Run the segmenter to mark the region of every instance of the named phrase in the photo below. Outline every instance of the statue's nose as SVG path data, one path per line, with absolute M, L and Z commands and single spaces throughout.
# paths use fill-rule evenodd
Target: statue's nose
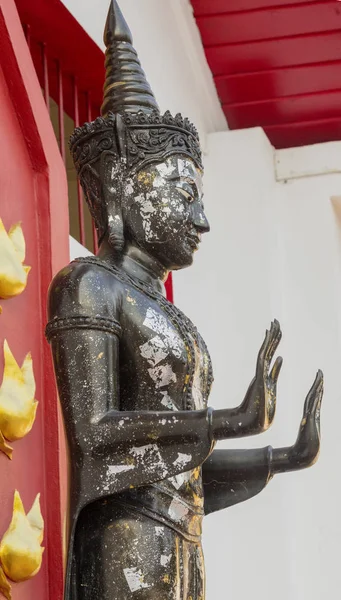
M 201 206 L 197 206 L 194 209 L 193 220 L 193 224 L 194 224 L 196 229 L 201 233 L 205 233 L 210 231 L 210 225 L 203 209 Z

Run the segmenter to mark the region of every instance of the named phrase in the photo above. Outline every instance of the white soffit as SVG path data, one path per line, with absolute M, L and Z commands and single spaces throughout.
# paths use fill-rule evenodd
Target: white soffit
M 300 178 L 341 173 L 341 141 L 336 141 L 295 148 L 285 149 L 275 151 L 275 172 L 277 181 L 283 181 Z

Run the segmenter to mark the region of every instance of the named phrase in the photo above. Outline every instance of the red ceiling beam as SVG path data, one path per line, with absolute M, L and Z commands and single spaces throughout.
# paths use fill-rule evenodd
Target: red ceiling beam
M 223 106 L 228 118 L 228 122 L 231 128 L 246 128 L 256 126 L 268 126 L 278 123 L 279 117 L 281 124 L 287 123 L 328 119 L 341 119 L 341 89 L 337 90 L 326 90 L 320 93 L 280 97 L 270 100 L 233 104 Z
M 297 65 L 302 65 L 314 63 L 341 60 L 341 30 L 332 33 L 312 34 L 279 40 L 275 40 L 208 48 L 206 54 L 210 66 L 214 75 L 246 73 L 252 71 L 262 71 Z
M 207 16 L 220 13 L 229 13 L 256 10 L 267 8 L 267 9 L 280 6 L 297 5 L 303 5 L 307 3 L 312 3 L 312 0 L 299 0 L 297 3 L 289 0 L 192 0 L 195 16 Z
M 204 44 L 206 55 L 214 77 L 219 97 L 231 129 L 262 126 L 275 147 L 286 147 L 341 139 L 341 0 L 192 0 L 194 11 Z
M 310 65 L 299 65 L 264 71 L 216 76 L 215 81 L 219 97 L 222 104 L 228 104 L 257 101 L 281 97 L 334 90 L 340 89 L 341 81 L 341 60 L 324 63 L 317 63 Z
M 208 47 L 236 43 L 250 43 L 264 40 L 331 31 L 341 29 L 341 4 L 333 0 L 320 1 L 303 5 L 292 5 L 288 7 L 274 7 L 270 10 L 246 12 L 197 18 L 204 46 Z
M 264 130 L 273 145 L 277 148 L 288 148 L 297 146 L 308 145 L 332 141 L 339 141 L 341 138 L 341 117 L 336 119 L 324 119 L 309 121 L 298 122 L 287 124 L 279 124 L 264 127 Z

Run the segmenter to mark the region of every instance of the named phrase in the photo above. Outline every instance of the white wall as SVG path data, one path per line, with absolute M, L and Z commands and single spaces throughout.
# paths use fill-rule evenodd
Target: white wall
M 74 260 L 75 259 L 82 256 L 90 256 L 94 255 L 76 240 L 73 237 L 69 236 L 69 242 L 70 260 Z
M 154 93 L 162 111 L 169 110 L 174 114 L 180 112 L 196 123 L 204 148 L 206 133 L 225 130 L 227 126 L 217 95 L 210 70 L 208 66 L 189 0 L 119 0 L 119 4 L 133 34 L 134 44 Z M 97 44 L 103 49 L 103 31 L 110 0 L 61 0 Z
M 319 462 L 309 471 L 277 476 L 259 496 L 248 502 L 207 518 L 204 533 L 207 567 L 207 599 L 221 598 L 224 586 L 228 585 L 228 595 L 235 600 L 320 600 L 327 592 L 332 599 L 338 594 L 341 584 L 341 573 L 338 567 L 341 535 L 338 431 L 341 415 L 339 371 L 341 362 L 340 333 L 340 227 L 338 218 L 341 202 L 341 195 L 341 164 L 336 160 L 341 151 L 341 142 L 274 153 L 261 128 L 209 135 L 205 177 L 206 207 L 212 230 L 206 237 L 191 269 L 175 274 L 175 301 L 195 322 L 208 342 L 215 368 L 215 380 L 211 404 L 217 408 L 236 405 L 240 402 L 253 375 L 256 355 L 265 329 L 274 316 L 280 320 L 284 334 L 280 349 L 285 361 L 279 383 L 277 416 L 273 429 L 257 438 L 225 444 L 225 447 L 278 446 L 291 444 L 296 436 L 306 394 L 318 368 L 325 372 L 325 400 L 322 415 L 322 450 Z M 305 176 L 310 167 L 311 176 Z

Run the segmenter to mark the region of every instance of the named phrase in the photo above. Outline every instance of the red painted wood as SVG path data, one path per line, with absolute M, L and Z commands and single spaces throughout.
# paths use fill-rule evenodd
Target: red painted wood
M 275 147 L 286 148 L 302 145 L 306 145 L 315 144 L 332 141 L 337 141 L 341 139 L 341 118 L 336 119 L 315 121 L 307 121 L 299 123 L 294 123 L 264 127 L 264 130 Z M 299 143 L 301 139 L 303 143 Z
M 29 23 L 31 27 L 31 35 L 32 39 L 48 43 L 49 60 L 54 61 L 59 60 L 64 73 L 77 74 L 79 91 L 81 93 L 91 91 L 93 104 L 97 108 L 102 104 L 102 93 L 104 78 L 104 58 L 103 53 L 100 49 L 66 8 L 59 0 L 15 0 L 20 17 L 23 24 Z M 64 87 L 64 99 L 66 113 L 73 116 L 73 94 L 72 81 L 70 80 Z M 50 95 L 58 103 L 58 87 L 56 78 L 54 82 L 50 81 Z M 82 123 L 86 118 L 85 108 L 84 113 L 79 116 Z
M 12 462 L 0 454 L 0 538 L 4 532 L 11 517 L 14 489 L 20 490 L 25 506 L 29 507 L 37 493 L 41 492 L 42 510 L 46 526 L 44 543 L 46 547 L 42 569 L 36 577 L 25 583 L 14 585 L 13 600 L 62 600 L 63 578 L 62 537 L 62 514 L 65 508 L 65 474 L 61 474 L 61 438 L 57 399 L 50 352 L 43 333 L 46 317 L 46 301 L 48 285 L 53 275 L 68 259 L 68 217 L 66 180 L 63 165 L 38 81 L 34 69 L 13 0 L 0 0 L 0 112 L 3 142 L 0 146 L 0 214 L 7 228 L 16 221 L 22 221 L 27 247 L 26 263 L 32 266 L 27 288 L 19 297 L 0 302 L 3 308 L 0 331 L 0 376 L 3 369 L 2 344 L 6 337 L 19 363 L 28 351 L 32 352 L 39 404 L 37 419 L 32 432 L 24 439 L 15 443 L 14 457 Z
M 25 24 L 24 27 L 24 31 L 26 39 L 27 44 L 29 49 L 31 48 L 31 33 L 30 26 L 29 24 Z
M 63 79 L 63 72 L 59 61 L 57 61 L 57 66 L 58 88 L 58 116 L 59 126 L 60 144 L 59 143 L 61 155 L 64 163 L 66 163 L 65 140 L 65 135 L 64 112 L 64 102 Z
M 43 85 L 45 101 L 48 111 L 49 113 L 50 111 L 50 103 L 49 80 L 49 72 L 46 45 L 44 42 L 42 45 L 42 55 L 43 77 Z
M 209 15 L 219 13 L 231 13 L 243 11 L 259 10 L 261 8 L 271 8 L 279 6 L 296 5 L 303 5 L 306 3 L 311 3 L 311 0 L 234 0 L 192 0 L 192 4 L 194 9 L 195 15 Z
M 341 60 L 341 32 L 334 33 L 324 33 L 320 35 L 309 35 L 298 38 L 288 38 L 280 40 L 263 41 L 246 44 L 238 44 L 207 49 L 206 54 L 208 61 L 214 75 L 248 73 L 276 69 L 292 66 L 305 65 Z
M 207 17 L 198 17 L 198 23 L 203 41 L 205 46 L 213 46 L 232 43 L 247 43 L 259 40 L 274 39 L 327 31 L 334 31 L 341 28 L 341 5 L 334 0 L 323 0 L 319 4 L 292 5 L 288 7 L 275 7 L 270 10 L 252 11 Z
M 170 273 L 165 284 L 167 298 L 170 302 L 174 302 L 173 281 L 172 274 Z
M 287 123 L 341 118 L 341 90 L 335 90 L 333 91 L 282 98 L 277 98 L 273 100 L 266 100 L 248 103 L 228 105 L 229 121 L 232 128 L 272 125 L 277 124 L 277 117 L 280 112 L 281 116 L 281 124 Z
M 340 89 L 341 75 L 341 60 L 330 63 L 317 64 L 283 68 L 270 71 L 263 71 L 251 73 L 241 73 L 238 75 L 229 75 L 216 77 L 215 81 L 219 97 L 223 104 L 272 99 L 298 94 L 303 94 Z
M 278 147 L 287 147 L 289 143 L 300 145 L 337 138 L 339 129 L 331 130 L 330 120 L 337 123 L 341 117 L 340 89 L 341 61 L 341 2 L 335 0 L 234 0 L 192 0 L 208 61 L 215 79 L 217 89 L 230 129 L 264 125 L 273 144 Z M 290 124 L 290 130 L 283 126 Z

